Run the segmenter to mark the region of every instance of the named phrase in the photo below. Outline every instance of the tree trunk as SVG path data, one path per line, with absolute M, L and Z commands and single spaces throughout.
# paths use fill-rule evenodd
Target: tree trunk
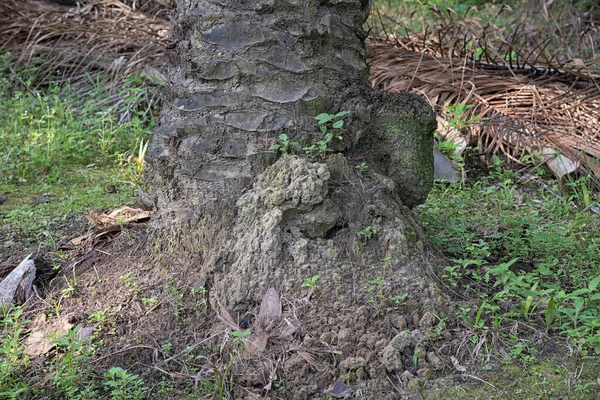
M 448 303 L 432 277 L 438 267 L 426 262 L 426 240 L 411 208 L 424 201 L 432 185 L 434 116 L 430 107 L 415 95 L 378 93 L 370 88 L 362 25 L 369 11 L 365 0 L 321 1 L 297 0 L 208 1 L 180 0 L 173 18 L 169 81 L 163 109 L 148 158 L 150 186 L 155 194 L 154 249 L 192 281 L 199 279 L 208 288 L 212 305 L 240 315 L 254 312 L 269 287 L 291 301 L 306 296 L 309 289 L 301 286 L 306 279 L 319 275 L 311 290 L 314 307 L 305 317 L 326 318 L 359 334 L 390 323 L 399 329 L 432 327 L 432 313 L 445 314 Z M 280 157 L 268 149 L 282 132 L 305 147 L 323 138 L 314 117 L 321 113 L 334 113 L 349 110 L 341 140 L 331 140 L 332 153 L 318 159 L 299 156 Z M 396 356 L 385 354 L 372 378 L 385 383 L 377 373 L 402 370 L 401 348 Z M 343 348 L 344 355 L 355 357 L 355 348 Z M 368 169 L 359 171 L 354 166 L 364 160 Z M 312 335 L 320 335 L 318 325 Z

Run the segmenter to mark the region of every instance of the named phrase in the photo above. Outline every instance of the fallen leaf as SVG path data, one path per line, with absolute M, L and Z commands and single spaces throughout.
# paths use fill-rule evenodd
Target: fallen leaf
M 32 323 L 32 331 L 25 343 L 25 347 L 24 352 L 31 356 L 37 356 L 48 353 L 56 345 L 50 343 L 56 338 L 68 332 L 73 326 L 73 325 L 69 323 L 67 317 L 61 317 L 48 322 L 46 316 L 42 313 L 36 317 Z

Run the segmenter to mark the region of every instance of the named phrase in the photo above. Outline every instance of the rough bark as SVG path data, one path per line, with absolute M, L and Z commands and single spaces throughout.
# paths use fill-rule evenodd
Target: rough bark
M 268 289 L 273 287 L 285 298 L 301 298 L 307 291 L 300 286 L 307 277 L 321 275 L 315 295 L 327 314 L 333 312 L 346 324 L 354 323 L 364 330 L 381 314 L 353 311 L 363 306 L 388 314 L 389 319 L 407 318 L 411 327 L 432 327 L 431 315 L 424 311 L 426 306 L 443 316 L 449 305 L 432 277 L 438 267 L 426 262 L 426 240 L 411 208 L 424 201 L 432 185 L 434 116 L 430 107 L 416 96 L 406 93 L 393 95 L 374 91 L 369 85 L 362 25 L 368 12 L 362 0 L 319 1 L 303 0 L 203 1 L 181 0 L 173 17 L 172 40 L 169 53 L 171 70 L 165 103 L 148 158 L 150 185 L 155 197 L 154 250 L 167 256 L 171 265 L 186 265 L 190 280 L 198 279 L 208 287 L 212 305 L 243 315 L 255 309 Z M 314 117 L 321 112 L 334 113 L 344 110 L 351 111 L 342 140 L 331 142 L 335 153 L 318 160 L 297 156 L 279 158 L 268 148 L 282 132 L 307 146 L 322 137 Z M 390 297 L 408 294 L 403 307 L 391 307 Z M 377 226 L 377 233 L 370 239 L 359 234 L 367 226 Z M 359 174 L 353 166 L 364 159 L 370 169 Z M 396 368 L 382 360 L 383 370 Z

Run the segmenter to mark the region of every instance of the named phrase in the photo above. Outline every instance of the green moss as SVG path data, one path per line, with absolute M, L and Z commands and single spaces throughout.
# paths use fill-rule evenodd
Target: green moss
M 416 117 L 414 112 L 402 112 L 389 119 L 382 121 L 386 134 L 394 144 L 393 161 L 400 164 L 411 168 L 419 181 L 428 182 L 433 175 L 433 167 L 431 150 L 432 140 L 423 140 L 421 136 L 423 132 L 428 132 L 428 121 Z
M 516 362 L 499 368 L 499 370 L 476 376 L 489 383 L 486 384 L 478 380 L 467 377 L 463 377 L 460 382 L 453 382 L 439 389 L 424 390 L 423 394 L 425 399 L 515 399 L 560 399 L 585 400 L 593 398 L 600 392 L 600 383 L 596 380 L 600 372 L 600 367 L 597 362 L 583 363 L 583 371 L 577 380 L 575 371 L 580 371 L 574 363 L 560 364 L 555 360 L 546 360 L 534 366 L 525 366 Z

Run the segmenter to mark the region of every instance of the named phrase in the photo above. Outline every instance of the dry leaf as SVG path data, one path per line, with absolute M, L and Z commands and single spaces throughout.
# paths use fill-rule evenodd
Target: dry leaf
M 37 356 L 47 354 L 56 345 L 50 343 L 56 338 L 67 333 L 73 326 L 72 324 L 68 322 L 68 317 L 62 317 L 48 321 L 45 314 L 42 313 L 37 316 L 32 323 L 32 331 L 25 343 L 25 347 L 24 352 L 31 356 Z

